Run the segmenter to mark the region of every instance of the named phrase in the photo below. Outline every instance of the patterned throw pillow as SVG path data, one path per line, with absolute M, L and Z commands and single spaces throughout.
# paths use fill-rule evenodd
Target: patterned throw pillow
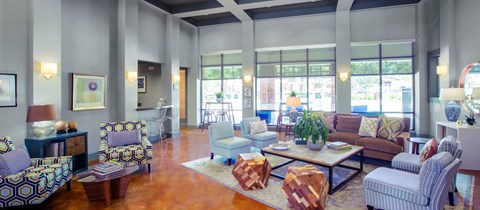
M 362 136 L 366 136 L 374 138 L 376 137 L 378 128 L 379 120 L 378 118 L 372 118 L 362 117 L 361 124 L 359 130 L 358 135 Z
M 250 134 L 255 134 L 262 133 L 267 131 L 267 128 L 266 121 L 264 120 L 260 121 L 254 122 L 249 122 L 250 132 Z
M 319 115 L 322 121 L 327 127 L 329 131 L 330 132 L 334 132 L 336 131 L 333 124 L 334 118 L 334 116 L 330 115 L 331 116 L 326 116 L 322 113 L 319 113 Z
M 425 161 L 437 153 L 438 143 L 436 139 L 434 138 L 427 141 L 427 142 L 423 148 L 420 154 L 419 160 L 421 161 L 419 162 L 423 162 Z
M 454 154 L 457 149 L 458 145 L 455 137 L 453 136 L 445 136 L 440 142 L 438 148 L 438 152 L 444 152 L 444 151 L 448 152 L 452 155 L 454 155 Z
M 2 154 L 10 151 L 15 150 L 15 147 L 10 137 L 0 137 L 0 154 Z
M 380 127 L 378 130 L 377 137 L 378 137 L 390 140 L 396 143 L 396 137 L 401 134 L 403 130 L 405 125 L 404 124 L 403 118 L 396 117 L 392 117 L 380 116 L 379 119 L 380 123 Z

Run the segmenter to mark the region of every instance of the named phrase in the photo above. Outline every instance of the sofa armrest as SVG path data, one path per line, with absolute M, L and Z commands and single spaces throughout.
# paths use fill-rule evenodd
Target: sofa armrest
M 62 156 L 58 157 L 54 157 L 36 158 L 31 158 L 32 166 L 46 165 L 59 164 L 68 164 L 70 172 L 74 171 L 73 170 L 72 156 Z
M 410 139 L 410 133 L 408 132 L 402 132 L 401 134 L 396 137 L 396 141 L 398 145 L 402 146 L 404 148 L 404 152 L 406 147 L 405 144 L 407 141 L 409 137 Z
M 99 157 L 99 162 L 104 162 L 108 161 L 109 157 L 108 150 L 109 152 L 109 147 L 107 141 L 105 140 L 100 140 Z
M 142 137 L 142 139 L 141 143 L 144 148 L 148 150 L 151 150 L 152 149 L 152 145 L 150 141 L 149 141 L 147 137 Z

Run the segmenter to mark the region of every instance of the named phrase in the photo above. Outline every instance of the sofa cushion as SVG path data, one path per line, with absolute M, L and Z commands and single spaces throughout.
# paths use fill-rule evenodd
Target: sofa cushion
M 429 201 L 428 197 L 423 195 L 419 187 L 419 177 L 415 174 L 396 170 L 382 167 L 380 167 L 366 175 L 363 181 L 364 187 L 367 189 L 387 195 L 413 203 L 423 206 L 427 205 Z
M 362 117 L 361 122 L 361 123 L 358 134 L 361 136 L 373 137 L 374 138 L 376 137 L 378 128 L 379 120 L 378 118 L 372 118 Z
M 452 155 L 454 155 L 456 150 L 457 150 L 458 145 L 455 137 L 451 136 L 446 136 L 441 140 L 437 150 L 438 154 L 440 152 L 448 152 Z
M 421 168 L 421 164 L 419 160 L 419 155 L 412 154 L 404 152 L 402 152 L 395 156 L 392 161 L 392 167 L 395 169 L 406 171 L 418 174 Z
M 422 149 L 422 150 L 419 156 L 419 161 L 422 162 L 426 161 L 428 159 L 437 153 L 437 149 L 438 145 L 437 140 L 434 138 L 433 138 L 428 141 L 427 142 Z
M 6 176 L 10 175 L 15 174 L 26 169 L 27 168 L 31 165 L 31 160 L 29 155 L 25 148 L 18 148 L 16 149 L 3 154 L 0 154 L 0 175 L 2 176 Z
M 0 154 L 2 154 L 10 151 L 15 150 L 15 147 L 10 137 L 0 137 Z
M 362 137 L 356 133 L 342 132 L 336 132 L 329 134 L 328 142 L 329 141 L 341 141 L 347 143 L 351 145 L 356 145 L 356 141 Z
M 420 180 L 420 188 L 424 196 L 430 196 L 431 192 L 436 181 L 438 177 L 444 168 L 454 160 L 453 156 L 450 153 L 446 152 L 441 152 L 437 154 L 436 154 L 426 161 L 423 164 L 419 174 Z
M 377 133 L 377 137 L 378 137 L 390 140 L 396 143 L 397 143 L 396 137 L 401 134 L 404 129 L 405 124 L 404 123 L 404 118 L 392 117 L 381 116 L 379 117 L 380 123 L 379 128 Z
M 362 116 L 348 115 L 337 115 L 337 123 L 335 129 L 340 132 L 347 132 L 354 133 L 358 133 L 361 122 Z
M 212 144 L 218 147 L 231 150 L 232 149 L 240 148 L 242 147 L 249 146 L 251 145 L 251 141 L 247 139 L 238 137 L 229 137 L 231 138 L 227 138 L 215 141 Z
M 324 113 L 320 113 L 319 115 L 322 121 L 327 127 L 329 131 L 330 132 L 334 132 L 336 131 L 334 127 L 334 117 L 333 115 L 327 116 L 326 117 Z
M 116 131 L 109 132 L 107 133 L 107 137 L 108 145 L 111 147 L 127 145 L 136 144 L 140 144 L 141 142 L 141 131 L 139 130 L 123 130 L 125 131 L 120 131 L 114 132 Z
M 267 131 L 267 132 L 245 136 L 245 138 L 246 138 L 258 141 L 264 141 L 274 139 L 278 139 L 279 134 L 276 132 Z
M 256 134 L 263 133 L 267 131 L 267 127 L 265 119 L 257 122 L 249 122 L 250 134 Z
M 394 142 L 379 138 L 364 137 L 357 140 L 356 143 L 357 146 L 362 146 L 366 149 L 380 151 L 385 153 L 396 154 L 403 152 L 403 147 L 394 143 Z

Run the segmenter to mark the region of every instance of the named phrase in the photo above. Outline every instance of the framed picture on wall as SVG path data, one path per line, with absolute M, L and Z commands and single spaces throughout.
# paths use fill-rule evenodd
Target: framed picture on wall
M 0 107 L 16 107 L 17 105 L 17 74 L 0 73 Z
M 78 74 L 72 73 L 72 111 L 83 110 L 102 109 L 106 108 L 107 76 L 103 75 L 96 75 Z
M 146 76 L 142 75 L 141 77 L 139 74 L 138 79 L 138 83 L 137 81 L 138 89 L 137 88 L 138 92 L 139 93 L 146 93 L 147 87 L 147 85 Z

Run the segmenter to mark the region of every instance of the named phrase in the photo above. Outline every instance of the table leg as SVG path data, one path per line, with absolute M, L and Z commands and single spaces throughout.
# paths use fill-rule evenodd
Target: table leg
M 329 195 L 333 194 L 333 167 L 329 167 L 329 189 L 328 194 L 331 194 Z
M 362 149 L 360 157 L 360 171 L 363 171 L 364 155 L 364 151 Z
M 104 181 L 103 184 L 105 200 L 106 205 L 109 206 L 111 202 L 111 182 L 109 181 Z

